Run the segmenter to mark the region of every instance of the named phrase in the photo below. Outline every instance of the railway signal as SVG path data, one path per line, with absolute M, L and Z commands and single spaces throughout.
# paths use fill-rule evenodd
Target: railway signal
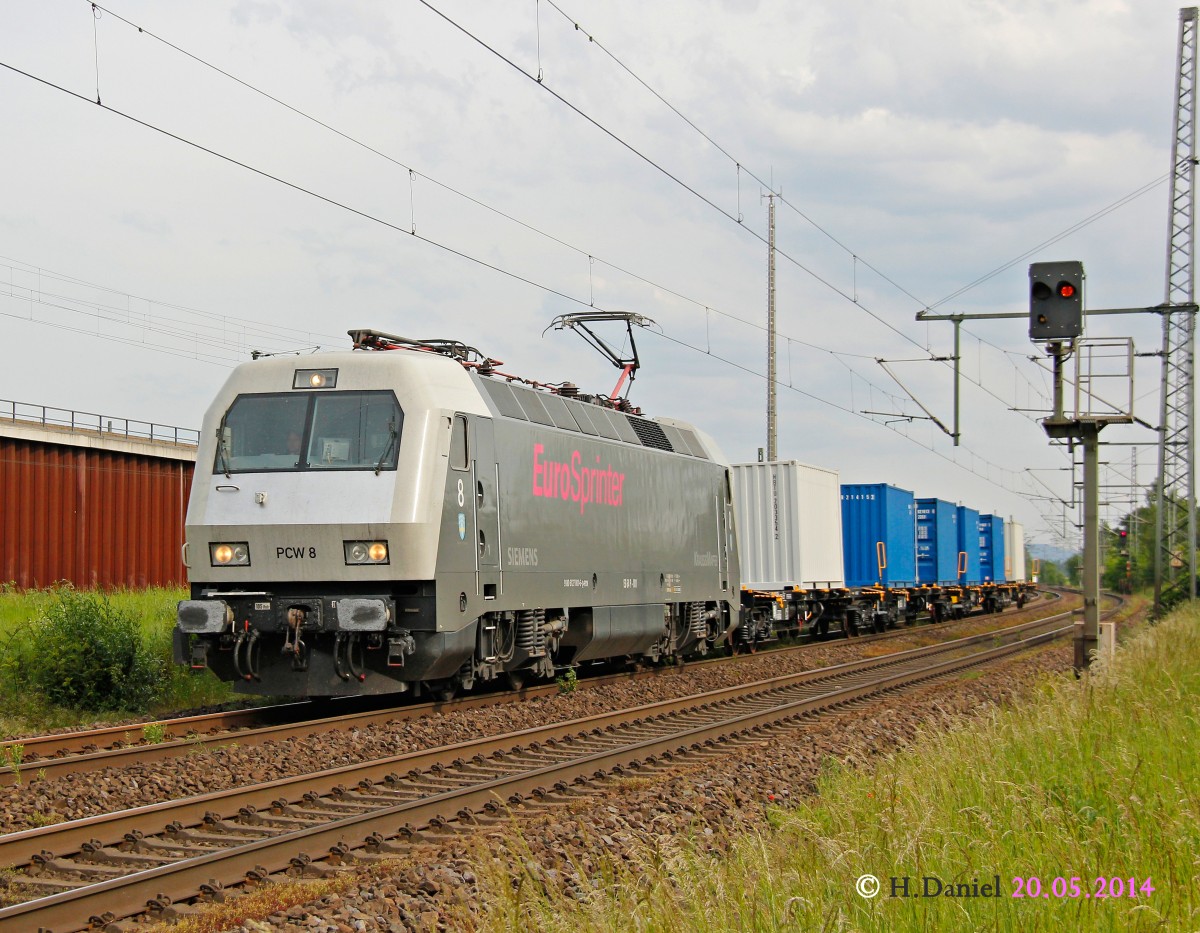
M 1029 268 L 1030 290 L 1030 339 L 1034 341 L 1068 340 L 1082 336 L 1084 309 L 1083 299 L 1084 271 L 1082 263 L 1078 261 L 1032 263 Z

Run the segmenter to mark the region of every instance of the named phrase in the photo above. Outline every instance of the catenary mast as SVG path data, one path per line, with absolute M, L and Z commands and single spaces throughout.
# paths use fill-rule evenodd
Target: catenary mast
M 1196 528 L 1194 474 L 1194 342 L 1195 324 L 1194 287 L 1194 218 L 1196 149 L 1197 7 L 1181 9 L 1179 39 L 1175 130 L 1172 148 L 1172 181 L 1163 329 L 1161 410 L 1157 494 L 1155 574 L 1155 609 L 1158 614 L 1182 597 L 1196 597 Z

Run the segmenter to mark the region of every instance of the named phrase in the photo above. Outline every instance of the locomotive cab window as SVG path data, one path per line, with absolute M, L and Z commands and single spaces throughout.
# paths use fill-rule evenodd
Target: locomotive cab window
M 319 394 L 261 394 L 237 396 L 223 419 L 214 466 L 214 473 L 328 470 L 395 470 L 404 415 L 391 391 L 344 391 Z
M 450 451 L 450 464 L 453 469 L 463 471 L 469 468 L 469 456 L 467 436 L 467 422 L 465 416 L 457 415 L 453 418 Z

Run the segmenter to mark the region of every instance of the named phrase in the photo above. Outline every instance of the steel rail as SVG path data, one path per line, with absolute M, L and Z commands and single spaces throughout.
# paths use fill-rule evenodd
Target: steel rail
M 121 843 L 129 832 L 157 832 L 167 821 L 198 823 L 217 806 L 223 817 L 237 814 L 241 807 L 271 805 L 286 791 L 291 802 L 318 788 L 327 788 L 344 779 L 379 780 L 398 770 L 419 770 L 465 754 L 487 756 L 527 741 L 556 741 L 581 732 L 602 731 L 624 723 L 701 708 L 797 686 L 862 674 L 906 663 L 913 659 L 959 651 L 1001 637 L 1020 637 L 1032 629 L 1055 623 L 1068 612 L 995 632 L 983 633 L 933 645 L 760 680 L 692 695 L 493 736 L 346 765 L 307 774 L 285 777 L 243 788 L 233 788 L 6 834 L 0 837 L 0 869 L 24 865 L 47 848 L 58 853 L 78 851 L 82 844 L 97 841 L 104 845 Z
M 239 846 L 236 852 L 221 851 L 185 859 L 0 910 L 0 931 L 21 929 L 36 916 L 39 925 L 65 929 L 64 924 L 79 924 L 81 916 L 101 909 L 123 917 L 143 910 L 147 900 L 162 893 L 164 885 L 177 896 L 184 886 L 193 895 L 213 867 L 222 862 L 220 881 L 231 881 L 260 866 L 274 873 L 292 865 L 299 844 L 311 848 L 346 845 L 347 833 L 354 831 L 353 840 L 360 845 L 379 823 L 403 814 L 411 820 L 425 820 L 489 802 L 499 796 L 532 793 L 549 781 L 564 782 L 651 757 L 715 741 L 719 736 L 744 732 L 804 714 L 895 690 L 910 682 L 923 682 L 1025 650 L 1070 630 L 1067 626 L 962 658 L 953 658 L 809 697 L 777 703 L 745 713 L 720 716 L 716 722 L 691 725 L 667 735 L 641 739 L 620 746 L 477 783 L 464 790 L 449 790 L 372 812 L 348 815 L 313 828 L 282 833 Z M 442 749 L 442 757 L 468 747 L 482 756 L 488 747 L 512 746 L 512 739 L 536 736 L 544 743 L 591 725 L 591 736 L 620 721 L 621 714 L 606 715 Z M 695 710 L 694 697 L 690 706 L 676 700 L 623 712 L 624 723 L 648 723 L 646 711 L 655 710 L 660 724 L 671 706 Z M 945 645 L 905 652 L 910 663 L 948 652 Z M 864 661 L 839 666 L 841 677 L 862 673 L 869 665 Z M 276 797 L 281 781 L 253 789 L 258 796 Z M 41 829 L 18 834 L 24 843 L 53 834 Z M 129 812 L 146 818 L 153 809 L 160 827 L 164 805 Z M 101 817 L 84 826 L 68 826 L 71 833 L 87 835 Z M 777 693 L 783 680 L 799 679 L 793 675 L 754 685 L 770 684 Z M 995 637 L 990 634 L 958 640 L 977 643 Z M 895 655 L 882 658 L 882 667 L 896 667 Z M 211 801 L 199 799 L 186 802 L 193 810 Z M 435 757 L 434 751 L 408 756 L 411 764 L 419 757 Z M 828 669 L 822 681 L 838 676 Z M 328 786 L 329 772 L 322 775 Z
M 314 711 L 311 703 L 301 702 L 94 729 L 9 740 L 0 744 L 21 747 L 21 762 L 0 772 L 0 786 L 23 784 L 35 777 L 48 780 L 74 773 L 159 761 L 235 741 L 241 745 L 259 744 L 301 734 L 306 735 L 415 719 L 436 714 L 553 696 L 560 691 L 556 684 L 528 686 L 518 691 L 487 693 L 453 700 L 395 706 L 316 718 L 292 718 L 296 713 L 304 717 Z M 582 678 L 577 689 L 601 689 L 615 683 L 678 674 L 678 668 L 663 667 Z M 130 742 L 131 736 L 145 732 L 146 726 L 161 726 L 165 735 L 186 735 L 159 742 Z M 907 627 L 873 635 L 857 636 L 859 642 L 886 640 L 916 634 L 925 630 Z M 688 662 L 686 670 L 703 669 L 710 665 L 736 662 L 736 658 L 720 657 Z M 771 649 L 772 653 L 798 653 L 824 641 Z M 929 632 L 945 631 L 947 626 L 980 620 L 978 616 L 930 627 Z M 346 703 L 361 702 L 361 698 L 347 698 Z

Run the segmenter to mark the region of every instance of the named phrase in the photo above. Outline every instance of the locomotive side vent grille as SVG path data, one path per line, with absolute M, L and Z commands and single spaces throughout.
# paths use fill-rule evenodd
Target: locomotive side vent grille
M 659 425 L 675 452 L 699 458 L 708 459 L 693 432 L 685 432 L 678 427 L 669 424 L 659 423 Z
M 643 446 L 674 452 L 673 446 L 660 426 L 655 422 L 645 419 L 627 416 L 628 421 L 637 435 Z
M 538 393 L 532 390 L 513 387 L 512 391 L 525 413 L 529 421 L 549 426 L 556 426 Z
M 627 414 L 598 405 L 591 405 L 549 394 L 543 396 L 532 390 L 489 379 L 479 379 L 480 383 L 501 415 L 525 421 L 669 452 L 676 452 L 705 459 L 709 459 L 695 435 L 678 428 L 661 425 L 652 420 Z
M 491 380 L 479 380 L 502 415 L 523 420 L 529 420 L 515 396 L 512 389 L 508 384 Z

